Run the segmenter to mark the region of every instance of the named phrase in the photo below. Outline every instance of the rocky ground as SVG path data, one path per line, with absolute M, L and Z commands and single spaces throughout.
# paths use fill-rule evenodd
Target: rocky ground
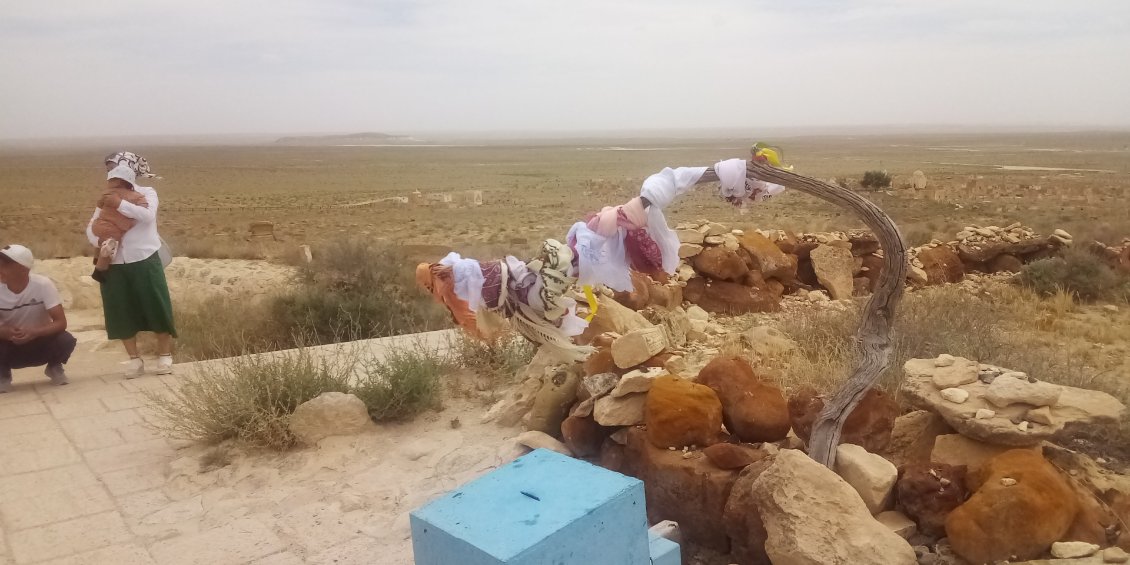
M 1090 432 L 1114 428 L 1127 414 L 1118 399 L 1096 391 L 1047 383 L 1016 371 L 948 355 L 908 362 L 899 397 L 872 390 L 849 418 L 834 470 L 821 467 L 802 453 L 824 398 L 813 388 L 784 388 L 762 372 L 796 353 L 797 345 L 773 326 L 773 319 L 807 310 L 858 308 L 851 300 L 871 292 L 883 261 L 876 242 L 862 231 L 801 234 L 732 230 L 719 224 L 697 222 L 680 226 L 685 263 L 670 280 L 635 274 L 635 292 L 606 295 L 584 341 L 598 348 L 584 364 L 561 365 L 540 352 L 510 388 L 485 390 L 474 384 L 447 401 L 445 409 L 406 424 L 374 426 L 349 416 L 349 401 L 328 399 L 295 417 L 309 446 L 283 454 L 248 451 L 238 446 L 202 447 L 171 441 L 152 432 L 146 392 L 166 390 L 186 374 L 124 382 L 115 376 L 117 353 L 101 346 L 96 295 L 84 260 L 41 261 L 41 271 L 59 280 L 83 344 L 68 388 L 52 389 L 27 370 L 17 374 L 17 393 L 0 398 L 0 421 L 9 432 L 0 443 L 2 537 L 0 563 L 409 563 L 412 557 L 406 514 L 439 494 L 517 457 L 521 446 L 551 448 L 639 478 L 646 483 L 649 519 L 677 521 L 670 535 L 684 541 L 686 562 L 698 565 L 785 563 L 978 563 L 1075 558 L 1054 563 L 1117 563 L 1130 548 L 1130 482 L 1125 459 Z M 1077 243 L 1065 232 L 1043 236 L 1016 225 L 1003 228 L 972 226 L 950 242 L 937 241 L 912 251 L 911 289 L 956 282 L 979 294 L 1023 264 Z M 289 268 L 254 262 L 179 260 L 169 270 L 174 295 L 262 294 L 289 277 Z M 1120 267 L 1124 246 L 1105 253 L 1112 266 Z M 474 396 L 502 399 L 488 408 Z
M 848 301 L 873 289 L 883 258 L 874 239 L 864 232 L 793 235 L 776 232 L 745 232 L 708 222 L 678 226 L 685 262 L 673 280 L 661 281 L 636 273 L 636 291 L 606 296 L 582 341 L 597 346 L 597 353 L 580 365 L 559 365 L 539 354 L 527 369 L 523 383 L 489 410 L 486 418 L 504 425 L 524 424 L 529 430 L 518 438 L 524 445 L 554 449 L 644 480 L 650 521 L 675 521 L 692 563 L 989 563 L 1072 558 L 1058 563 L 1121 563 L 1130 547 L 1130 480 L 1124 460 L 1087 455 L 1105 429 L 1113 438 L 1128 412 L 1121 400 L 1103 392 L 1045 382 L 1021 372 L 949 355 L 908 361 L 897 399 L 877 390 L 870 390 L 846 422 L 834 469 L 826 469 L 802 454 L 813 424 L 826 401 L 815 389 L 803 386 L 785 390 L 759 370 L 791 354 L 797 346 L 769 324 L 735 330 L 726 314 L 855 307 Z M 1003 228 L 971 226 L 951 242 L 936 241 L 911 251 L 910 288 L 957 283 L 979 294 L 1027 262 L 1053 255 L 1076 242 L 1064 231 L 1041 237 L 1019 224 Z M 1112 267 L 1121 268 L 1120 249 L 1109 255 Z

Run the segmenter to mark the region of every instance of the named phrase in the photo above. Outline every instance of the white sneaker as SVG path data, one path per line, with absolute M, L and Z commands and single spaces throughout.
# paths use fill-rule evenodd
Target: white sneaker
M 157 367 L 154 374 L 161 375 L 168 375 L 173 373 L 173 360 L 171 355 L 163 355 L 159 357 Z
M 127 367 L 126 368 L 123 374 L 124 378 L 129 379 L 137 378 L 145 375 L 144 361 L 139 358 L 133 358 L 123 364 Z

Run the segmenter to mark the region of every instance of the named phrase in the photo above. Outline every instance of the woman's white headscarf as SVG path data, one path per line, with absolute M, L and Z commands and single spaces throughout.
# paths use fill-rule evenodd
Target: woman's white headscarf
M 116 165 L 125 165 L 134 171 L 136 175 L 148 178 L 161 178 L 152 172 L 146 159 L 134 153 L 124 151 L 111 154 L 106 157 L 104 163 L 112 163 Z

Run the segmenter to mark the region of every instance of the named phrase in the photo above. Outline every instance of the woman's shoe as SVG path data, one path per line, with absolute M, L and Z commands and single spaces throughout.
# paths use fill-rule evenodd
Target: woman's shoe
M 127 362 L 125 362 L 126 368 L 123 374 L 124 378 L 129 379 L 137 378 L 145 375 L 144 361 L 139 358 L 132 358 Z
M 158 364 L 154 374 L 161 375 L 168 375 L 173 373 L 173 360 L 171 355 L 161 355 L 158 360 Z

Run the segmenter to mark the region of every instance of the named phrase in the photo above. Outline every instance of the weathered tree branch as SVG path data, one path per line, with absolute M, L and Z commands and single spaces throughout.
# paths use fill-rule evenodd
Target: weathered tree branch
M 814 424 L 809 443 L 809 456 L 829 468 L 834 467 L 836 452 L 844 422 L 889 364 L 891 345 L 890 335 L 896 308 L 903 294 L 907 269 L 907 259 L 904 241 L 894 221 L 874 204 L 853 192 L 827 183 L 777 168 L 753 158 L 748 161 L 746 176 L 774 183 L 812 195 L 843 208 L 853 211 L 875 234 L 884 252 L 884 265 L 878 286 L 864 309 L 857 337 L 861 358 L 851 377 L 828 402 Z

